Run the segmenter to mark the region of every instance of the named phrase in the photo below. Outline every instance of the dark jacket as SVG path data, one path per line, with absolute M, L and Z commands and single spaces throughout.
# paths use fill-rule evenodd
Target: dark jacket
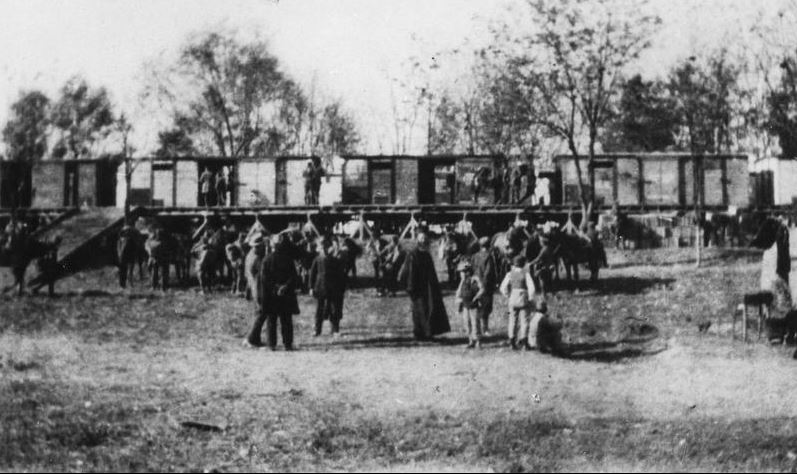
M 299 281 L 294 262 L 287 244 L 279 244 L 272 253 L 263 259 L 258 276 L 258 281 L 260 304 L 261 311 L 270 314 L 299 314 L 299 309 L 295 291 Z
M 488 249 L 482 249 L 472 257 L 472 263 L 475 275 L 478 276 L 485 288 L 485 292 L 493 292 L 497 283 L 497 272 L 495 260 L 493 255 Z
M 310 268 L 309 283 L 314 292 L 314 296 L 318 298 L 332 297 L 340 295 L 345 291 L 345 274 L 343 268 L 343 263 L 337 258 L 333 256 L 322 255 L 318 255 L 314 260 Z

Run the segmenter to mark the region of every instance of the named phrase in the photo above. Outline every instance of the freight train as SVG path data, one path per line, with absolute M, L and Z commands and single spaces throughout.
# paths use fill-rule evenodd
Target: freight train
M 127 195 L 133 206 L 173 208 L 194 208 L 204 206 L 200 193 L 199 177 L 206 170 L 215 175 L 223 174 L 230 183 L 225 201 L 232 207 L 303 206 L 305 202 L 303 171 L 309 158 L 292 156 L 252 158 L 191 157 L 156 157 L 131 159 L 128 163 L 110 160 L 19 162 L 0 162 L 0 208 L 25 207 L 44 209 L 89 206 L 123 206 Z M 576 207 L 579 202 L 576 168 L 571 156 L 555 156 L 550 169 L 533 171 L 524 161 L 497 155 L 391 156 L 349 155 L 322 160 L 326 173 L 322 183 L 319 204 L 323 206 L 339 205 L 388 205 L 491 206 L 505 203 L 486 182 L 479 195 L 475 195 L 474 178 L 481 169 L 487 175 L 500 174 L 505 163 L 521 165 L 524 186 L 532 186 L 536 197 L 519 205 L 542 204 L 547 206 Z M 585 159 L 581 160 L 582 182 L 598 207 L 659 208 L 687 208 L 694 204 L 696 194 L 707 208 L 754 208 L 761 205 L 760 192 L 751 189 L 756 177 L 749 172 L 748 158 L 744 155 L 708 155 L 696 157 L 686 154 L 618 154 L 597 156 L 590 168 Z

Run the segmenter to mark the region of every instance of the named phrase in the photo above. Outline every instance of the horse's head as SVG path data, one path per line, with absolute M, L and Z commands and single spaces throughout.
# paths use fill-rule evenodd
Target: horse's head
M 750 246 L 765 250 L 771 248 L 775 243 L 778 233 L 784 225 L 780 220 L 774 218 L 768 217 L 763 222 L 756 233 L 756 235 L 750 243 Z

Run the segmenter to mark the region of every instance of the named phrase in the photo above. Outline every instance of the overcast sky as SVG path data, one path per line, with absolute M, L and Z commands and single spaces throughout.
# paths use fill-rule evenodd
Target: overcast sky
M 10 104 L 18 97 L 20 89 L 41 89 L 53 98 L 66 79 L 80 73 L 93 85 L 103 85 L 111 92 L 115 105 L 139 122 L 147 119 L 136 111 L 136 97 L 140 89 L 142 63 L 164 52 L 174 52 L 190 32 L 222 26 L 255 32 L 267 38 L 286 69 L 300 81 L 307 83 L 314 77 L 318 85 L 328 96 L 341 98 L 362 124 L 371 152 L 378 152 L 377 141 L 390 151 L 389 139 L 382 126 L 391 118 L 389 76 L 396 73 L 407 56 L 457 47 L 469 39 L 477 43 L 483 40 L 485 19 L 494 16 L 505 4 L 520 0 L 289 0 L 11 0 L 0 0 L 0 125 L 6 121 Z M 670 63 L 722 38 L 728 31 L 743 31 L 755 19 L 756 2 L 737 0 L 665 0 L 653 2 L 664 22 L 663 32 L 641 67 L 649 76 L 664 71 Z M 154 146 L 152 132 L 137 135 L 139 150 Z M 140 130 L 147 130 L 146 124 L 136 123 Z M 636 2 L 629 0 L 630 9 Z

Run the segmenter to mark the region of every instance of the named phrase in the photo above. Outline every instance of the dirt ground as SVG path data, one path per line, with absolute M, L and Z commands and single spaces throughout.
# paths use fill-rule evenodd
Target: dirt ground
M 504 345 L 506 320 L 500 310 L 493 318 L 493 333 L 481 351 L 466 350 L 462 322 L 455 316 L 452 292 L 445 297 L 454 331 L 435 343 L 413 342 L 407 297 L 378 298 L 371 288 L 356 288 L 346 298 L 342 338 L 312 338 L 313 299 L 300 297 L 301 315 L 296 318 L 297 352 L 251 350 L 240 344 L 254 317 L 251 303 L 221 292 L 205 297 L 192 288 L 153 293 L 139 283 L 132 289 L 118 290 L 110 268 L 71 277 L 58 284 L 56 299 L 43 296 L 5 297 L 0 310 L 0 470 L 27 471 L 283 470 L 472 471 L 547 471 L 794 470 L 797 466 L 797 384 L 792 349 L 756 341 L 746 344 L 731 339 L 731 316 L 743 293 L 755 289 L 758 276 L 757 253 L 712 251 L 702 269 L 695 269 L 684 251 L 613 253 L 598 285 L 582 282 L 558 293 L 548 306 L 566 321 L 564 334 L 570 357 L 558 358 L 534 352 L 514 352 Z M 706 334 L 697 330 L 704 321 L 713 323 Z

